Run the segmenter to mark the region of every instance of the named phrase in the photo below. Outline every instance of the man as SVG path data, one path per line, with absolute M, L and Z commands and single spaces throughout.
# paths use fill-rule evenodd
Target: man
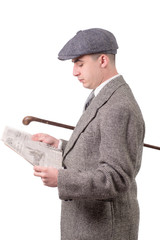
M 102 29 L 87 29 L 89 30 L 80 31 L 63 47 L 59 54 L 59 59 L 62 60 L 72 59 L 74 65 L 73 69 L 73 73 L 83 85 L 86 88 L 94 90 L 89 97 L 90 101 L 86 104 L 85 109 L 69 141 L 59 140 L 45 134 L 37 134 L 33 136 L 33 140 L 46 142 L 55 147 L 61 148 L 63 152 L 63 163 L 64 169 L 58 170 L 54 168 L 47 168 L 35 166 L 35 176 L 41 177 L 45 185 L 53 187 L 58 187 L 59 196 L 62 201 L 61 230 L 61 234 L 62 240 L 137 240 L 138 236 L 139 214 L 139 210 L 137 198 L 137 190 L 135 178 L 140 168 L 142 154 L 144 134 L 144 123 L 142 115 L 138 105 L 129 87 L 121 75 L 118 74 L 115 64 L 115 57 L 118 47 L 116 40 L 112 33 Z

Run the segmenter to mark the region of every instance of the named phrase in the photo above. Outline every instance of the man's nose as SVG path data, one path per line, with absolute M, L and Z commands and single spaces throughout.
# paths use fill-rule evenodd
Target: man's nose
M 77 67 L 75 65 L 73 68 L 73 75 L 75 76 L 79 76 L 80 74 L 80 73 Z

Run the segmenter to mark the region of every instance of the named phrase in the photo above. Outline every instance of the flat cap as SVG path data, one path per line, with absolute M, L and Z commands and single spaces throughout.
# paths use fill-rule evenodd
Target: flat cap
M 112 33 L 106 30 L 98 28 L 92 28 L 90 29 L 78 31 L 76 35 L 66 43 L 64 47 L 61 50 L 58 55 L 58 59 L 63 60 L 73 59 L 78 57 L 81 56 L 90 54 L 101 53 L 115 54 L 117 53 L 118 45 L 116 39 Z

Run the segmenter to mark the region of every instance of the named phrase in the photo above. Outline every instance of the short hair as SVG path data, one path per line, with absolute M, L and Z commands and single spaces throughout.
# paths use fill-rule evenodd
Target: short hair
M 91 54 L 91 57 L 96 60 L 102 55 L 105 54 L 103 55 L 107 55 L 110 60 L 111 63 L 115 65 L 115 57 L 116 59 L 115 54 L 99 53 L 95 53 L 97 54 Z

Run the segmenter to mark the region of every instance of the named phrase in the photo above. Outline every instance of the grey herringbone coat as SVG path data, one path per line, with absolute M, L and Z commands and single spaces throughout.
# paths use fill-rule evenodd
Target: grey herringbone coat
M 62 240 L 138 240 L 139 210 L 137 198 L 137 190 L 135 178 L 140 168 L 141 162 L 144 134 L 144 122 L 141 112 L 133 95 L 129 87 L 121 75 L 107 84 L 93 100 L 88 108 L 81 117 L 71 137 L 64 150 L 63 162 L 65 169 L 59 170 L 58 181 L 58 186 L 59 196 L 62 200 L 61 237 Z

